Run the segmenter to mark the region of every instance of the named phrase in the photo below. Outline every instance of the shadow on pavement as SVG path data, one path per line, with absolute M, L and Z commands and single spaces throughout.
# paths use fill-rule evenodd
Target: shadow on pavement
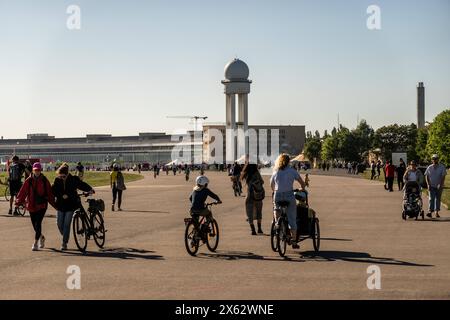
M 144 210 L 131 210 L 123 209 L 122 212 L 124 213 L 128 212 L 139 213 L 164 213 L 168 214 L 171 212 L 165 211 L 160 211 Z M 119 213 L 120 215 L 120 212 L 115 211 L 114 213 L 110 213 L 112 214 Z
M 320 240 L 323 241 L 343 241 L 348 242 L 353 241 L 353 239 L 349 239 L 337 238 L 325 238 L 321 237 Z
M 142 249 L 128 248 L 117 248 L 101 249 L 98 251 L 87 251 L 83 253 L 77 250 L 73 250 L 61 251 L 54 248 L 50 248 L 51 251 L 58 252 L 63 254 L 67 256 L 82 256 L 91 257 L 106 258 L 129 259 L 133 260 L 135 259 L 158 260 L 164 260 L 164 257 L 159 255 L 150 254 L 155 252 Z
M 270 257 L 266 257 L 249 252 L 233 251 L 220 251 L 213 253 L 200 253 L 196 256 L 200 258 L 210 259 L 233 260 L 240 260 L 244 259 L 251 260 L 277 261 L 279 262 L 281 261 L 300 262 L 304 262 L 306 261 L 296 258 L 294 259 L 286 256 L 282 258 L 278 256 Z
M 392 258 L 374 257 L 368 253 L 360 252 L 336 251 L 321 251 L 317 253 L 313 251 L 307 251 L 301 253 L 300 257 L 307 260 L 314 261 L 342 261 L 364 263 L 380 264 L 391 265 L 406 266 L 425 267 L 432 267 L 435 265 L 420 264 L 409 262 L 397 260 Z
M 435 218 L 429 219 L 431 218 L 427 218 L 424 220 L 420 220 L 420 219 L 417 221 L 426 222 L 450 222 L 450 218 Z

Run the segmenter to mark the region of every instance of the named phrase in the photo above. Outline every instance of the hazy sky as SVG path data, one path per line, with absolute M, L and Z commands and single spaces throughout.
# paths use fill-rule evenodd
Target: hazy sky
M 182 127 L 191 128 L 187 120 L 167 119 L 166 115 L 207 115 L 209 121 L 222 122 L 225 117 L 225 100 L 222 83 L 224 65 L 236 56 L 249 64 L 252 91 L 249 97 L 249 124 L 305 124 L 308 130 L 329 129 L 336 125 L 338 112 L 343 125 L 355 127 L 358 114 L 376 128 L 384 124 L 416 122 L 416 84 L 422 80 L 426 87 L 426 120 L 431 121 L 435 115 L 450 106 L 450 0 L 404 1 L 395 0 L 314 1 L 208 0 L 114 1 L 84 0 L 74 1 L 0 0 L 0 134 L 6 138 L 25 137 L 26 133 L 43 132 L 58 136 L 79 136 L 88 133 L 136 134 L 140 132 L 167 131 Z M 81 30 L 70 30 L 66 27 L 67 7 L 76 3 L 81 9 Z M 367 6 L 375 4 L 381 8 L 381 30 L 367 30 Z

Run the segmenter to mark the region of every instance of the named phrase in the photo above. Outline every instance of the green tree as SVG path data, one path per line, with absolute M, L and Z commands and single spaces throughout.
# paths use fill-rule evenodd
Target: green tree
M 428 133 L 427 149 L 428 155 L 434 154 L 435 153 L 439 155 L 441 160 L 445 165 L 450 166 L 450 109 L 447 109 L 436 116 L 432 124 L 430 125 Z
M 387 159 L 391 158 L 393 152 L 402 151 L 407 152 L 408 159 L 416 159 L 417 157 L 416 151 L 417 133 L 417 128 L 415 124 L 407 125 L 401 125 L 396 124 L 392 125 L 384 126 L 376 130 L 374 136 L 373 141 L 373 148 L 380 148 L 384 157 Z
M 336 137 L 337 139 L 338 158 L 342 159 L 346 161 L 359 161 L 360 159 L 358 152 L 357 138 L 352 131 L 347 128 L 342 126 L 340 131 L 338 132 Z
M 323 141 L 321 151 L 321 159 L 324 160 L 333 160 L 338 158 L 338 141 L 337 136 L 333 137 L 334 136 L 329 136 Z
M 321 140 L 316 138 L 312 138 L 312 139 L 307 140 L 306 145 L 305 143 L 304 153 L 307 158 L 312 162 L 316 159 L 320 159 L 321 153 L 322 144 Z
M 430 157 L 429 156 L 427 150 L 428 132 L 428 128 L 426 127 L 418 129 L 417 136 L 417 140 L 415 149 L 419 162 L 423 164 L 428 162 Z
M 362 160 L 364 154 L 365 154 L 371 149 L 373 142 L 374 136 L 374 132 L 373 128 L 369 125 L 367 124 L 366 120 L 361 120 L 356 129 L 352 131 L 353 136 L 354 135 L 357 151 L 359 157 L 358 161 Z

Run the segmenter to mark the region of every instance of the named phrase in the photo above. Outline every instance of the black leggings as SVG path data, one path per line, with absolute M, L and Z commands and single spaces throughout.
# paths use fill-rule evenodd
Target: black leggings
M 112 191 L 113 195 L 113 202 L 112 204 L 114 205 L 116 201 L 116 200 L 118 196 L 118 208 L 121 208 L 122 200 L 122 190 L 117 189 L 116 185 L 114 184 Z
M 34 231 L 35 231 L 35 239 L 36 241 L 39 240 L 42 234 L 42 222 L 45 215 L 47 209 L 42 209 L 36 212 L 30 212 L 30 216 Z

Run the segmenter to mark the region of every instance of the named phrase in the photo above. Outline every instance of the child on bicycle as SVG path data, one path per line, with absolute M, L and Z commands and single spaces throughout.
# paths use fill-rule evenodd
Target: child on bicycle
M 196 178 L 196 185 L 193 190 L 189 198 L 191 205 L 190 214 L 197 217 L 202 216 L 208 217 L 212 215 L 211 211 L 205 206 L 206 198 L 210 197 L 217 201 L 218 203 L 222 203 L 218 195 L 212 192 L 208 187 L 209 180 L 206 176 L 202 175 Z

